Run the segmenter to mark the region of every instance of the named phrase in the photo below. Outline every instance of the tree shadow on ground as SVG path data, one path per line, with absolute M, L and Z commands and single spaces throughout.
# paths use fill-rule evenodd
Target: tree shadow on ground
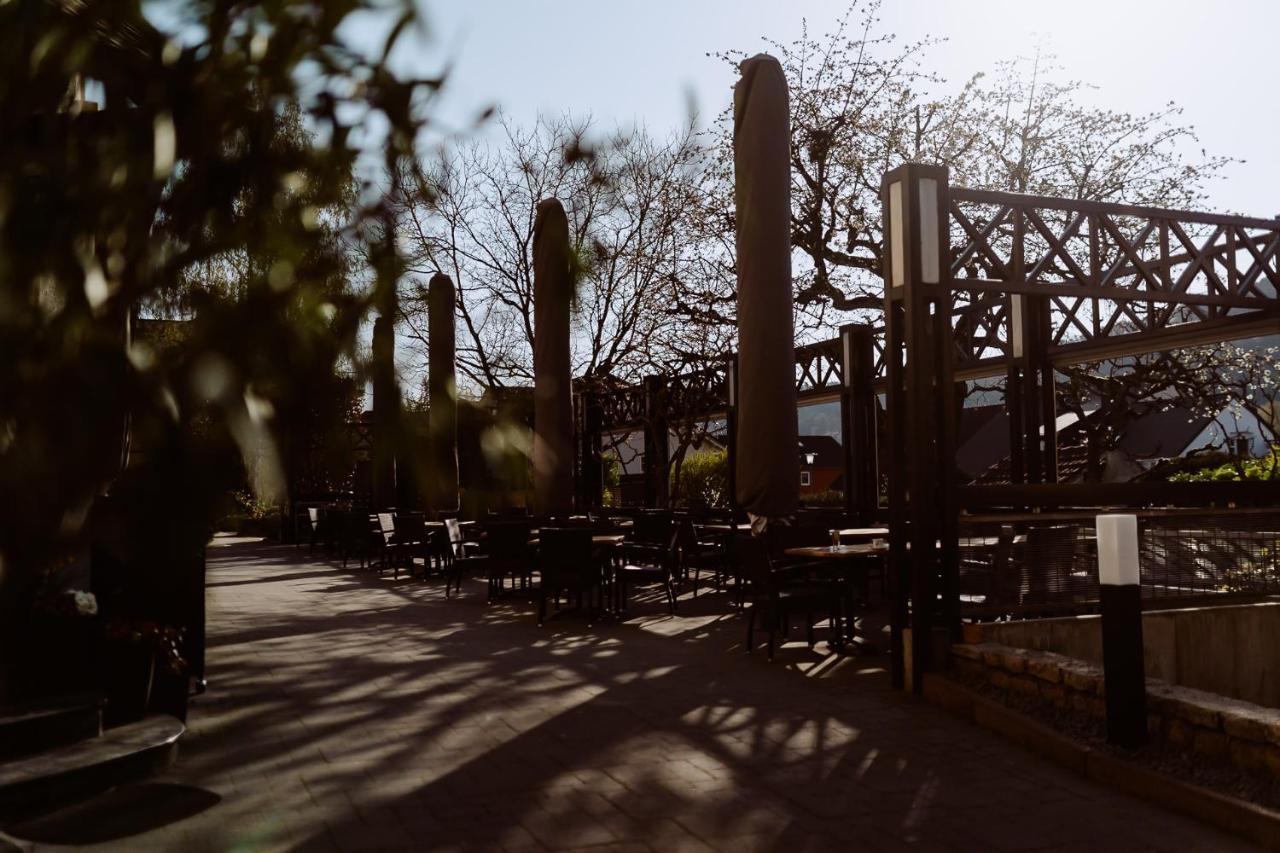
M 70 845 L 100 844 L 118 841 L 184 820 L 216 806 L 223 798 L 212 792 L 196 787 L 171 783 L 150 782 L 122 786 L 95 797 L 48 814 L 5 827 L 7 832 L 16 839 L 43 844 Z
M 1151 825 L 1132 819 L 1133 800 L 1099 798 L 1096 790 L 888 687 L 884 658 L 845 657 L 793 643 L 780 648 L 775 662 L 744 653 L 745 625 L 723 596 L 703 594 L 666 615 L 658 595 L 638 590 L 625 621 L 592 623 L 569 614 L 538 628 L 529 602 L 510 599 L 487 604 L 482 581 L 465 585 L 463 598 L 445 599 L 442 584 L 380 578 L 371 572 L 309 564 L 276 586 L 228 586 L 211 622 L 210 692 L 196 705 L 179 775 L 190 782 L 237 793 L 205 836 L 212 847 L 231 848 L 251 832 L 302 849 L 569 846 L 637 841 L 665 850 L 709 842 L 722 847 L 923 846 L 1015 849 L 1033 839 L 1056 838 L 1063 843 L 1097 838 L 1104 825 L 1120 839 L 1150 840 Z M 269 572 L 279 561 L 279 549 L 235 545 L 212 564 L 212 577 L 240 582 Z M 1000 821 L 971 819 L 998 811 Z

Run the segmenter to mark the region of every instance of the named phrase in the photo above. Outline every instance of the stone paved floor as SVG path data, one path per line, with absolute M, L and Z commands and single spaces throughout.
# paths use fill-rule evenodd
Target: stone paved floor
M 305 551 L 221 538 L 209 549 L 209 692 L 194 703 L 179 765 L 155 783 L 29 829 L 27 839 L 101 841 L 103 849 L 150 850 L 594 849 L 607 850 L 1228 850 L 1245 845 L 1199 824 L 1080 780 L 983 731 L 889 688 L 880 657 L 836 658 L 797 642 L 781 648 L 774 663 L 743 653 L 743 624 L 720 594 L 682 600 L 680 616 L 669 618 L 656 600 L 639 603 L 625 623 L 593 625 L 569 615 L 538 628 L 526 603 L 485 604 L 483 581 L 464 586 L 464 597 L 446 602 L 440 582 L 392 581 L 306 558 Z M 164 814 L 189 816 L 144 832 Z

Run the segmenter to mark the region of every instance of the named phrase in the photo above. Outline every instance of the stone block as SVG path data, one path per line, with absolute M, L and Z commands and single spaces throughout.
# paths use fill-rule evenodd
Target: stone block
M 1229 738 L 1228 749 L 1231 762 L 1240 767 L 1253 772 L 1264 771 L 1268 769 L 1267 753 L 1270 747 L 1266 744 L 1247 739 Z
M 1039 695 L 1057 706 L 1062 707 L 1067 704 L 1067 689 L 1060 684 L 1041 683 L 1039 686 Z
M 1053 684 L 1061 684 L 1063 676 L 1060 662 L 1054 658 L 1047 655 L 1038 655 L 1033 657 L 1029 657 L 1026 662 L 1026 671 L 1040 680 Z
M 1103 675 L 1101 667 L 1093 665 L 1074 661 L 1061 667 L 1062 678 L 1065 684 L 1072 689 L 1081 692 L 1103 695 Z
M 1220 731 L 1203 729 L 1196 729 L 1194 735 L 1193 748 L 1196 753 L 1212 760 L 1224 760 L 1228 754 L 1228 737 Z
M 1180 749 L 1189 749 L 1193 747 L 1196 730 L 1194 726 L 1182 718 L 1175 717 L 1168 720 L 1164 730 L 1166 739 L 1169 744 Z

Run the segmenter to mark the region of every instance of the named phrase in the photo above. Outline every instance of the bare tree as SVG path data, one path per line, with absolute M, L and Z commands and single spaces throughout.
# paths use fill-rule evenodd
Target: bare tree
M 1180 398 L 1199 414 L 1213 419 L 1223 437 L 1224 449 L 1231 458 L 1240 477 L 1245 478 L 1244 462 L 1250 455 L 1243 446 L 1233 445 L 1233 438 L 1256 430 L 1271 457 L 1271 477 L 1280 476 L 1280 346 L 1250 347 L 1227 342 L 1207 347 L 1176 351 L 1179 371 L 1175 386 Z
M 1087 87 L 1079 81 L 1064 80 L 1052 57 L 1040 52 L 998 64 L 992 74 L 977 73 L 955 92 L 923 66 L 933 39 L 904 43 L 878 29 L 879 0 L 853 3 L 829 34 L 814 37 L 807 26 L 794 42 L 764 41 L 784 66 L 791 94 L 793 201 L 792 239 L 796 254 L 795 289 L 800 333 L 823 331 L 850 319 L 875 320 L 882 306 L 880 184 L 884 172 L 911 160 L 947 164 L 954 184 L 968 187 L 1164 206 L 1191 206 L 1204 201 L 1204 187 L 1230 160 L 1191 152 L 1194 130 L 1178 122 L 1180 110 L 1172 104 L 1138 115 L 1087 106 L 1080 101 Z M 719 118 L 717 205 L 706 206 L 717 226 L 732 227 L 731 116 Z M 735 66 L 747 52 L 727 51 L 715 54 Z
M 617 130 L 596 140 L 590 120 L 542 117 L 528 130 L 500 119 L 501 133 L 497 141 L 474 141 L 446 155 L 440 164 L 428 167 L 424 184 L 402 187 L 401 219 L 411 250 L 409 274 L 423 281 L 438 269 L 455 279 L 461 339 L 457 351 L 460 372 L 473 386 L 494 387 L 532 382 L 533 285 L 531 256 L 534 210 L 539 199 L 555 196 L 566 205 L 578 270 L 572 329 L 575 376 L 633 381 L 661 364 L 665 370 L 672 350 L 687 334 L 674 323 L 671 290 L 678 289 L 691 260 L 683 227 L 702 154 L 691 127 L 660 141 L 641 129 Z M 410 293 L 402 304 L 407 335 L 425 342 L 423 295 Z

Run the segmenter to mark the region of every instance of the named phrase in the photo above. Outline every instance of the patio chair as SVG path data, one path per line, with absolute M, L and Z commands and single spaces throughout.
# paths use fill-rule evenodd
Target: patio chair
M 513 590 L 518 579 L 521 589 L 528 589 L 531 577 L 531 553 L 529 542 L 532 526 L 528 520 L 486 521 L 483 540 L 481 546 L 487 559 L 486 563 L 489 586 L 488 599 L 492 601 L 503 593 L 506 578 L 512 577 Z
M 673 529 L 663 550 L 657 554 L 647 550 L 639 552 L 644 558 L 641 562 L 632 562 L 625 558 L 625 551 L 615 555 L 614 572 L 614 588 L 616 608 L 620 611 L 626 609 L 626 596 L 628 585 L 636 582 L 653 581 L 662 583 L 668 603 L 669 612 L 675 614 L 677 602 L 674 586 L 679 566 L 679 554 L 680 534 L 678 529 Z
M 627 544 L 631 546 L 646 546 L 660 551 L 668 540 L 673 522 L 673 516 L 670 511 L 660 510 L 646 510 L 636 515 L 633 520 L 632 531 Z
M 840 608 L 839 593 L 828 585 L 784 584 L 772 565 L 767 547 L 761 539 L 754 537 L 741 537 L 736 545 L 743 572 L 750 583 L 746 651 L 752 653 L 754 642 L 754 631 L 757 620 L 768 633 L 767 647 L 769 660 L 773 659 L 776 633 L 785 634 L 791 614 L 803 614 L 806 622 L 807 640 L 811 649 L 814 645 L 814 614 L 820 612 L 827 613 L 830 628 L 834 634 Z
M 372 557 L 381 546 L 382 536 L 376 517 L 366 511 L 349 510 L 338 513 L 337 521 L 339 529 L 338 538 L 340 555 L 345 569 L 352 556 L 356 556 L 362 569 L 371 562 Z
M 444 544 L 442 568 L 446 578 L 446 598 L 450 596 L 451 587 L 460 593 L 462 579 L 468 570 L 487 564 L 488 558 L 474 552 L 478 544 L 465 541 L 461 526 L 456 518 L 445 518 Z
M 566 599 L 575 599 L 579 608 L 590 602 L 591 594 L 602 589 L 602 571 L 593 549 L 592 530 L 584 528 L 542 528 L 539 532 L 538 558 L 537 562 L 541 577 L 537 621 L 540 626 L 545 621 L 548 598 L 553 598 L 558 606 L 561 593 L 566 593 Z
M 681 522 L 679 532 L 680 572 L 682 580 L 687 579 L 692 571 L 692 594 L 696 599 L 701 572 L 705 569 L 711 573 L 715 589 L 719 590 L 727 573 L 728 566 L 726 561 L 728 548 L 725 542 L 700 536 L 697 527 L 692 518 L 686 518 Z
M 999 531 L 995 548 L 993 552 L 987 585 L 987 590 L 983 601 L 984 609 L 989 606 L 1019 605 L 1021 598 L 1022 575 L 1013 564 L 1014 528 L 1010 525 L 1002 525 Z
M 306 508 L 307 516 L 307 529 L 309 541 L 309 554 L 314 555 L 316 543 L 321 530 L 321 520 L 320 507 L 316 506 L 312 506 Z
M 393 556 L 397 566 L 404 565 L 409 576 L 415 577 L 416 558 L 421 557 L 423 561 L 423 576 L 427 573 L 431 566 L 432 552 L 432 535 L 425 525 L 425 515 L 419 512 L 398 512 L 393 515 L 394 533 L 392 542 Z
M 1021 599 L 1023 604 L 1044 605 L 1069 602 L 1088 593 L 1091 579 L 1086 573 L 1078 577 L 1074 574 L 1079 537 L 1079 525 L 1034 525 L 1027 530 L 1023 561 L 1023 586 Z

